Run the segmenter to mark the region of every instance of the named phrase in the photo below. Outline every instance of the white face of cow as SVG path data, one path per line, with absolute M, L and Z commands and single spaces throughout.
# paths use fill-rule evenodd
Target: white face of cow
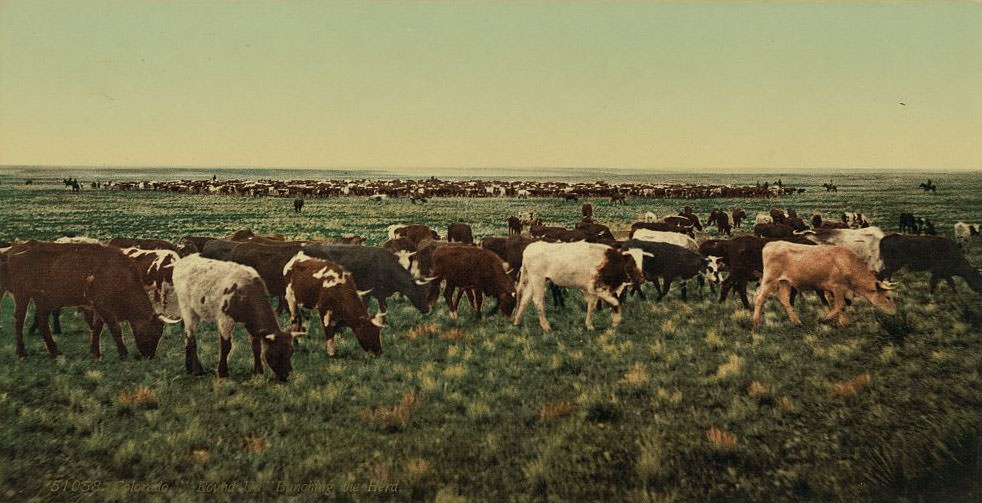
M 707 260 L 703 274 L 706 279 L 711 283 L 715 283 L 719 284 L 723 281 L 721 269 L 722 265 L 721 258 L 716 256 L 710 256 L 705 260 Z
M 396 256 L 400 265 L 401 266 L 408 271 L 410 271 L 412 263 L 412 258 L 415 253 L 407 250 L 398 250 L 394 252 Z

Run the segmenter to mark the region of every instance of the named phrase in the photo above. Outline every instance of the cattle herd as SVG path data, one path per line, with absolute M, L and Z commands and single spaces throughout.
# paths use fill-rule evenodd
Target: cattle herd
M 360 179 L 356 180 L 220 180 L 216 178 L 209 180 L 132 181 L 92 182 L 91 188 L 123 190 L 142 190 L 180 193 L 247 196 L 320 197 L 367 197 L 379 201 L 391 198 L 408 198 L 415 202 L 425 202 L 428 197 L 512 197 L 516 198 L 547 197 L 575 200 L 581 197 L 608 198 L 613 202 L 623 202 L 627 197 L 646 198 L 772 198 L 804 192 L 805 189 L 786 186 L 782 183 L 759 183 L 752 185 L 624 183 L 590 182 L 484 180 L 453 181 L 433 177 L 419 180 Z
M 48 319 L 54 318 L 54 333 L 61 331 L 56 319 L 61 308 L 79 307 L 90 328 L 91 358 L 101 358 L 101 331 L 108 326 L 121 357 L 127 356 L 120 323 L 129 323 L 141 358 L 154 357 L 165 323 L 184 323 L 187 373 L 202 373 L 195 334 L 201 321 L 215 323 L 219 338 L 219 377 L 226 377 L 234 327 L 241 323 L 251 339 L 255 375 L 269 368 L 276 380 L 288 379 L 295 337 L 305 332 L 304 310 L 312 312 L 323 329 L 327 355 L 336 355 L 335 337 L 347 326 L 365 351 L 376 358 L 382 353 L 381 332 L 386 325 L 388 299 L 398 293 L 427 316 L 442 292 L 451 317 L 456 318 L 463 295 L 479 319 L 485 297 L 495 300 L 490 314 L 500 313 L 519 326 L 530 303 L 534 305 L 543 333 L 553 330 L 546 316 L 546 295 L 549 291 L 556 309 L 563 308 L 566 289 L 580 290 L 586 302 L 585 327 L 593 329 L 593 312 L 609 306 L 615 328 L 621 321 L 621 307 L 632 295 L 644 297 L 642 284 L 651 282 L 659 300 L 677 283 L 685 300 L 688 281 L 696 279 L 700 293 L 707 283 L 718 285 L 720 303 L 735 292 L 745 309 L 753 309 L 753 324 L 761 324 L 763 303 L 774 294 L 795 326 L 801 324 L 793 305 L 798 292 L 814 292 L 828 308 L 826 319 L 847 325 L 844 309 L 854 299 L 865 298 L 885 313 L 895 312 L 891 276 L 900 269 L 929 272 L 931 292 L 942 279 L 954 290 L 953 276 L 961 276 L 972 290 L 982 293 L 982 276 L 961 254 L 979 232 L 979 225 L 960 222 L 954 228 L 955 241 L 929 234 L 886 233 L 862 213 L 845 213 L 833 220 L 815 213 L 807 222 L 793 210 L 772 209 L 749 220 L 742 208 L 715 209 L 708 216 L 707 225 L 716 225 L 716 236 L 711 236 L 691 208 L 660 218 L 647 211 L 627 229 L 614 231 L 594 219 L 592 204 L 585 203 L 580 221 L 573 229 L 547 225 L 533 213 L 513 216 L 502 223 L 508 234 L 476 240 L 468 223 L 450 222 L 444 238 L 431 226 L 394 224 L 388 227 L 388 240 L 371 247 L 359 236 L 313 240 L 288 240 L 282 235 L 258 235 L 245 229 L 226 237 L 187 236 L 174 243 L 166 240 L 116 238 L 104 244 L 92 238 L 68 237 L 51 242 L 0 243 L 0 295 L 12 294 L 17 356 L 25 359 L 24 326 L 29 304 L 34 304 L 35 322 L 51 357 L 60 355 Z M 908 213 L 900 216 L 900 231 L 926 231 L 926 225 Z M 753 280 L 760 282 L 752 306 L 745 289 Z M 276 314 L 289 311 L 290 327 L 280 327 Z M 745 221 L 753 224 L 753 232 L 740 232 Z

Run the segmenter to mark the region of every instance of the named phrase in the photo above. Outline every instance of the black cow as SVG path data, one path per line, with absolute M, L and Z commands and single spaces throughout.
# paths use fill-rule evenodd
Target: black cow
M 642 263 L 642 270 L 646 279 L 654 283 L 657 291 L 659 300 L 667 294 L 673 281 L 682 280 L 681 296 L 684 301 L 687 296 L 686 286 L 688 281 L 697 276 L 701 286 L 705 280 L 703 274 L 707 269 L 708 260 L 701 255 L 679 246 L 665 243 L 636 240 L 630 240 L 624 243 L 623 248 L 638 248 L 645 252 Z
M 913 271 L 925 271 L 931 273 L 930 284 L 930 291 L 934 292 L 939 280 L 944 279 L 953 290 L 955 290 L 953 276 L 961 276 L 975 292 L 982 293 L 982 275 L 964 257 L 953 242 L 947 238 L 935 236 L 916 236 L 892 234 L 883 238 L 880 242 L 880 250 L 884 268 L 879 274 L 880 279 L 890 278 L 893 273 L 903 268 Z
M 396 257 L 387 250 L 377 247 L 315 243 L 303 245 L 302 251 L 309 256 L 331 261 L 343 267 L 352 274 L 359 289 L 371 291 L 367 295 L 375 298 L 382 313 L 386 311 L 386 299 L 396 292 L 403 294 L 423 314 L 429 313 L 430 307 L 427 299 L 428 289 L 426 280 L 415 280 L 407 270 L 400 265 Z

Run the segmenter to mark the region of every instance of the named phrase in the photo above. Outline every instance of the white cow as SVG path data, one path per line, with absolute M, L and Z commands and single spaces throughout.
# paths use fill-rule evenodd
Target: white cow
M 155 311 L 159 314 L 164 316 L 163 321 L 173 323 L 179 322 L 182 315 L 179 305 L 179 300 L 173 282 L 173 267 L 180 259 L 179 255 L 171 250 L 147 250 L 132 247 L 122 249 L 122 252 L 135 262 L 140 270 L 144 287 Z
M 655 213 L 649 211 L 639 216 L 638 220 L 643 222 L 650 223 L 657 222 L 658 219 Z
M 967 246 L 973 236 L 978 236 L 982 228 L 982 224 L 970 224 L 960 221 L 954 224 L 954 234 L 956 242 L 963 246 Z
M 266 362 L 278 380 L 285 381 L 292 370 L 290 361 L 293 351 L 293 336 L 280 328 L 268 299 L 268 293 L 263 281 L 253 268 L 232 262 L 204 258 L 197 254 L 193 254 L 180 260 L 174 265 L 173 278 L 185 327 L 186 370 L 190 373 L 201 373 L 201 366 L 198 360 L 195 332 L 200 321 L 214 322 L 220 337 L 220 361 L 218 369 L 219 377 L 226 377 L 228 373 L 227 357 L 231 349 L 231 341 L 235 324 L 243 323 L 253 342 L 253 374 L 263 373 L 262 362 Z
M 880 242 L 886 234 L 879 227 L 867 227 L 859 229 L 827 229 L 821 228 L 799 233 L 805 238 L 817 244 L 822 244 L 842 246 L 851 250 L 863 260 L 871 271 L 878 272 L 884 267 L 880 252 Z
M 75 236 L 71 237 L 65 236 L 67 237 L 60 237 L 53 242 L 58 243 L 65 243 L 88 244 L 104 244 L 100 240 L 84 236 Z
M 639 284 L 644 281 L 640 271 L 644 255 L 652 255 L 636 248 L 620 251 L 606 245 L 582 242 L 560 243 L 533 242 L 524 251 L 518 293 L 519 303 L 513 317 L 513 323 L 517 326 L 521 324 L 523 315 L 530 302 L 534 302 L 542 330 L 547 333 L 552 329 L 545 315 L 544 297 L 548 280 L 558 287 L 574 288 L 583 291 L 587 307 L 585 325 L 590 331 L 594 328 L 591 319 L 597 300 L 601 299 L 613 307 L 613 326 L 617 326 L 621 319 L 618 297 L 624 287 L 633 282 Z
M 774 222 L 773 217 L 767 212 L 758 212 L 755 217 L 755 225 L 766 224 L 773 224 Z
M 692 238 L 681 233 L 664 231 L 656 231 L 648 229 L 638 229 L 634 231 L 633 239 L 652 242 L 658 242 L 670 244 L 682 247 L 694 252 L 699 253 L 699 248 L 698 243 Z

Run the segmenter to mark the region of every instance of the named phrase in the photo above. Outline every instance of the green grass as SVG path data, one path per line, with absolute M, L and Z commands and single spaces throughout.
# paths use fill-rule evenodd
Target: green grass
M 765 326 L 756 332 L 734 298 L 721 305 L 692 291 L 686 304 L 674 292 L 661 302 L 631 300 L 625 308 L 623 325 L 611 332 L 609 311 L 599 313 L 594 333 L 584 330 L 582 298 L 575 294 L 564 311 L 547 304 L 555 333 L 543 336 L 531 312 L 519 329 L 497 314 L 476 322 L 465 306 L 460 320 L 450 320 L 441 299 L 432 316 L 422 316 L 401 299 L 393 305 L 380 359 L 370 360 L 346 331 L 337 358 L 327 358 L 318 326 L 296 350 L 292 379 L 285 385 L 250 376 L 251 356 L 244 331 L 238 329 L 229 380 L 185 375 L 180 326 L 169 326 L 154 361 L 119 361 L 106 336 L 104 361 L 90 362 L 84 320 L 71 309 L 63 315 L 62 361 L 50 362 L 37 335 L 27 337 L 29 360 L 18 363 L 13 347 L 10 298 L 3 301 L 0 385 L 0 499 L 11 501 L 144 501 L 321 500 L 324 491 L 331 500 L 542 501 L 873 501 L 952 463 L 982 419 L 982 307 L 976 294 L 927 293 L 924 275 L 901 274 L 898 296 L 902 317 L 879 317 L 866 302 L 848 308 L 854 324 L 844 329 L 817 323 L 822 311 L 814 295 L 806 295 L 797 306 L 805 327 L 794 330 L 774 300 L 767 305 Z M 451 220 L 472 222 L 476 235 L 504 234 L 506 216 L 534 209 L 548 222 L 570 224 L 578 219 L 580 205 L 552 200 L 432 200 L 424 208 L 399 200 L 380 205 L 360 199 L 309 199 L 302 216 L 293 215 L 291 200 L 86 191 L 79 195 L 6 183 L 0 186 L 0 239 L 53 238 L 67 231 L 96 237 L 125 236 L 176 238 L 186 234 L 221 234 L 244 227 L 298 237 L 360 233 L 377 243 L 390 223 L 428 223 L 443 231 Z M 593 200 L 599 221 L 625 228 L 638 212 L 675 213 L 686 203 L 705 216 L 709 208 L 742 204 L 750 215 L 772 204 L 812 211 L 863 210 L 892 230 L 898 211 L 910 209 L 933 219 L 943 233 L 958 219 L 982 221 L 979 177 L 935 177 L 943 192 L 934 197 L 913 191 L 909 179 L 842 181 L 837 195 L 814 192 L 777 201 L 632 201 L 621 207 Z M 202 364 L 214 371 L 219 351 L 212 328 L 198 334 Z M 977 242 L 969 257 L 973 264 L 982 263 Z M 132 481 L 146 481 L 150 486 L 126 487 Z

